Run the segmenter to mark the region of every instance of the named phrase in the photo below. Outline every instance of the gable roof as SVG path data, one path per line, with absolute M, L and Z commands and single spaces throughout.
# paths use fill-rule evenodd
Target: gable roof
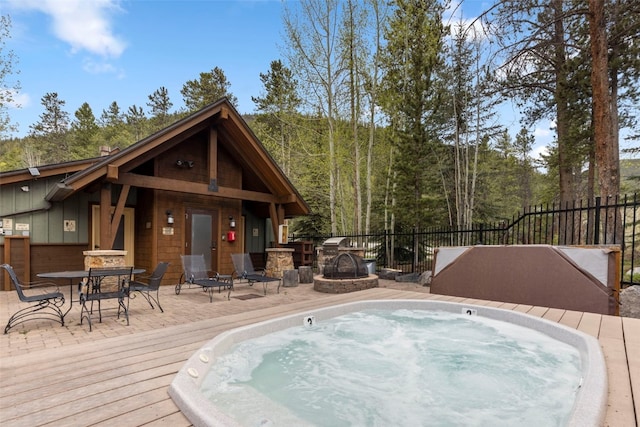
M 61 201 L 75 193 L 97 182 L 102 180 L 139 186 L 139 182 L 131 171 L 193 135 L 214 126 L 225 142 L 224 147 L 241 166 L 243 170 L 247 170 L 260 181 L 268 193 L 257 191 L 220 188 L 190 182 L 188 186 L 182 186 L 185 192 L 203 194 L 225 198 L 240 198 L 262 202 L 269 202 L 279 204 L 284 208 L 286 216 L 306 215 L 310 212 L 309 207 L 234 107 L 225 97 L 198 111 L 112 155 L 91 160 L 78 164 L 75 172 L 61 181 L 46 195 L 45 199 L 52 202 Z M 167 183 L 161 178 L 155 178 L 154 187 L 162 189 Z M 22 177 L 26 180 L 32 178 L 25 170 L 14 174 L 15 178 Z M 64 174 L 63 166 L 68 164 L 62 164 L 51 169 L 51 175 L 55 169 Z M 5 174 L 0 174 L 5 184 Z
M 0 172 L 0 185 L 4 185 L 24 182 L 39 178 L 44 178 L 52 176 L 56 176 L 75 173 L 103 160 L 103 157 L 92 158 L 73 161 L 55 164 L 46 165 L 42 165 L 35 168 L 28 168 L 3 172 Z M 37 170 L 37 175 L 34 175 L 31 171 L 31 169 Z

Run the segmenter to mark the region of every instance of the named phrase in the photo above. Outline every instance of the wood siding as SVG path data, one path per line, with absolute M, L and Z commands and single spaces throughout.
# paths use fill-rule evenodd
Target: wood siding
M 71 270 L 80 270 L 84 269 L 84 260 L 83 251 L 88 250 L 87 244 L 31 244 L 30 251 L 30 281 L 39 281 L 37 274 L 45 272 Z M 23 272 L 22 267 L 25 263 L 21 262 L 13 266 L 17 273 L 19 273 L 19 277 L 23 277 Z M 5 289 L 5 275 L 0 273 L 0 289 Z M 4 245 L 1 245 L 0 256 L 1 258 L 0 263 L 4 263 Z M 16 254 L 16 259 L 20 258 L 20 254 Z

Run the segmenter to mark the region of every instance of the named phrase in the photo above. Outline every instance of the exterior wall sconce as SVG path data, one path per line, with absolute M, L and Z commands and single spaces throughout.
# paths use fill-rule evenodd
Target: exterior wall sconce
M 21 186 L 21 191 L 24 192 L 29 192 L 30 190 L 30 189 L 29 185 L 25 185 Z
M 229 221 L 229 225 L 232 230 L 233 229 L 236 227 L 236 223 L 235 219 L 231 216 L 229 218 L 230 223 Z
M 194 167 L 194 161 L 188 160 L 184 160 L 178 159 L 175 164 L 176 164 L 177 167 L 182 168 L 186 168 L 190 169 Z
M 167 218 L 167 224 L 171 226 L 174 224 L 174 218 L 171 210 L 167 210 L 166 212 Z

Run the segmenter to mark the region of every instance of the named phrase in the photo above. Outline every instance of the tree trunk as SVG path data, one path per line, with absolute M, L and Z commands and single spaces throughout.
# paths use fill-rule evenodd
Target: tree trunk
M 605 0 L 589 0 L 589 27 L 591 43 L 592 68 L 591 79 L 593 94 L 593 113 L 596 163 L 598 172 L 598 181 L 600 188 L 600 193 L 603 200 L 607 200 L 611 196 L 616 196 L 619 192 L 620 183 L 619 172 L 619 158 L 617 142 L 614 137 L 611 102 L 608 75 L 608 56 L 606 26 L 604 9 L 605 5 Z M 608 219 L 606 223 L 613 228 L 618 211 L 610 208 L 607 212 Z M 611 243 L 615 237 L 614 229 L 608 229 L 606 235 L 608 241 L 602 243 Z
M 556 120 L 558 144 L 558 163 L 560 196 L 559 205 L 563 206 L 575 199 L 574 167 L 572 159 L 573 155 L 569 140 L 569 114 L 567 96 L 568 85 L 567 83 L 565 35 L 563 17 L 563 0 L 553 0 L 552 5 L 555 17 L 554 30 L 554 62 L 556 83 L 555 88 Z M 559 225 L 559 236 L 567 236 L 566 229 L 571 226 L 561 217 Z M 564 244 L 568 243 L 563 240 L 557 243 Z

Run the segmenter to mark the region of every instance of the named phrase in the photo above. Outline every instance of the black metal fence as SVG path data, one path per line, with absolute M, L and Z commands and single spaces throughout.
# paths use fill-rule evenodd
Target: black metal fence
M 352 246 L 364 248 L 366 259 L 376 260 L 376 268 L 395 268 L 407 273 L 417 273 L 432 270 L 434 249 L 443 246 L 466 246 L 479 244 L 494 245 L 516 245 L 537 244 L 589 246 L 594 245 L 617 246 L 621 247 L 621 286 L 640 285 L 640 199 L 637 195 L 608 197 L 605 201 L 599 197 L 591 201 L 581 201 L 563 205 L 558 204 L 533 206 L 511 221 L 477 226 L 470 229 L 435 228 L 409 233 L 395 233 L 388 231 L 357 235 L 339 235 L 349 238 Z M 321 246 L 326 239 L 338 236 L 328 235 L 310 235 L 290 234 L 289 241 L 311 241 L 315 247 Z

